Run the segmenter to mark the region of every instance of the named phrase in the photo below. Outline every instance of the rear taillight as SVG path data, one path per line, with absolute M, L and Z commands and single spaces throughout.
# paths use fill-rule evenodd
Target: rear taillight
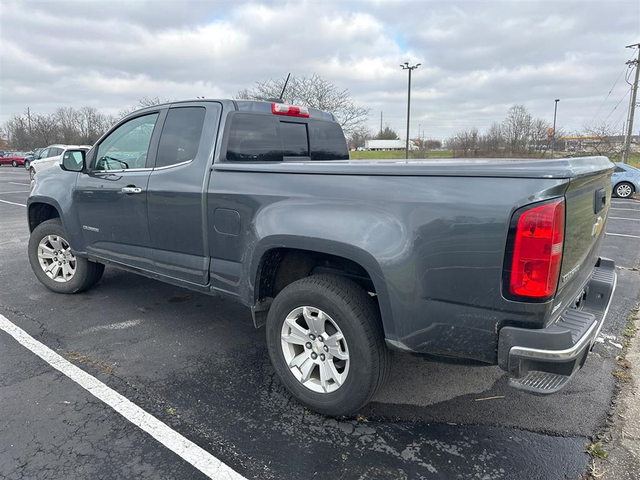
M 289 105 L 277 103 L 272 103 L 272 114 L 291 116 L 309 118 L 309 112 L 307 107 Z
M 508 296 L 524 300 L 528 299 L 541 301 L 551 298 L 556 292 L 561 265 L 563 250 L 565 223 L 565 201 L 561 199 L 537 206 L 528 207 L 516 213 L 512 222 L 511 236 L 508 250 L 512 250 L 511 267 L 504 279 L 508 279 Z

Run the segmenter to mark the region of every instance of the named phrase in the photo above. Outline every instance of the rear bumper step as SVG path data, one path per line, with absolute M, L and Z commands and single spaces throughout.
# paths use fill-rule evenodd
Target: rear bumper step
M 568 308 L 561 313 L 557 321 L 543 329 L 527 329 L 512 327 L 505 327 L 500 330 L 498 356 L 500 366 L 508 371 L 510 385 L 516 388 L 539 394 L 552 394 L 562 389 L 583 365 L 605 321 L 616 286 L 615 264 L 612 260 L 600 258 L 586 287 L 581 309 Z

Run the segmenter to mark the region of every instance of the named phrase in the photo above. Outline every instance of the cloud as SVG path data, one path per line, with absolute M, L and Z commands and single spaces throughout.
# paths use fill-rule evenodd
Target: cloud
M 46 114 L 61 106 L 93 106 L 113 114 L 147 96 L 170 98 L 230 97 L 257 81 L 293 74 L 317 74 L 350 91 L 358 103 L 372 108 L 371 128 L 378 129 L 380 113 L 399 133 L 405 130 L 407 74 L 397 65 L 405 61 L 423 64 L 413 75 L 412 134 L 417 134 L 419 124 L 426 136 L 445 138 L 460 128 L 485 127 L 502 119 L 510 105 L 522 102 L 536 115 L 551 120 L 554 98 L 561 98 L 558 120 L 565 129 L 574 130 L 592 118 L 631 53 L 623 46 L 638 40 L 640 4 L 624 2 L 558 2 L 421 2 L 399 1 L 359 2 L 132 2 L 3 2 L 0 26 L 2 80 L 0 122 L 28 108 Z M 629 88 L 621 79 L 599 114 L 603 119 Z

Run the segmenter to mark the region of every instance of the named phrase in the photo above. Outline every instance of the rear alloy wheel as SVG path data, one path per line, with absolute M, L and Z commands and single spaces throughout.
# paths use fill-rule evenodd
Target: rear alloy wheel
M 632 196 L 634 192 L 634 188 L 633 187 L 630 183 L 624 182 L 619 184 L 615 187 L 615 193 L 617 197 L 622 198 L 628 198 Z
M 25 160 L 24 168 L 27 170 L 29 170 L 29 168 L 30 162 L 27 160 Z
M 12 166 L 15 167 L 19 166 L 18 165 L 17 161 L 15 160 L 12 161 Z
M 321 310 L 310 306 L 303 306 L 295 309 L 288 314 L 281 328 L 281 348 L 290 371 L 297 380 L 312 391 L 320 393 L 330 393 L 335 391 L 344 384 L 349 372 L 349 356 L 348 347 L 343 333 L 331 317 Z
M 55 218 L 39 224 L 33 231 L 30 237 L 28 249 L 30 264 L 38 280 L 49 289 L 57 293 L 73 294 L 86 290 L 96 283 L 101 277 L 104 270 L 104 265 L 90 261 L 84 258 L 75 256 L 71 250 L 71 246 L 66 238 L 66 233 L 59 219 Z
M 326 415 L 349 415 L 366 405 L 386 379 L 390 365 L 391 352 L 386 348 L 379 310 L 375 301 L 360 285 L 339 275 L 323 275 L 310 276 L 294 282 L 283 289 L 276 297 L 268 313 L 266 329 L 268 350 L 274 368 L 283 384 L 297 400 L 311 409 Z
M 34 179 L 34 175 L 35 177 L 36 172 L 34 168 L 31 168 L 29 171 L 30 176 L 30 180 L 33 181 Z

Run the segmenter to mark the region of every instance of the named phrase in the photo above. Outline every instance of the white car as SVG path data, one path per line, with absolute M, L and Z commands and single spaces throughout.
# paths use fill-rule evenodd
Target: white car
M 86 145 L 66 145 L 57 144 L 44 148 L 39 154 L 39 158 L 31 162 L 29 167 L 30 177 L 32 180 L 36 173 L 42 170 L 50 168 L 60 164 L 64 153 L 67 149 L 71 149 L 75 150 L 79 149 L 88 151 L 92 146 Z

